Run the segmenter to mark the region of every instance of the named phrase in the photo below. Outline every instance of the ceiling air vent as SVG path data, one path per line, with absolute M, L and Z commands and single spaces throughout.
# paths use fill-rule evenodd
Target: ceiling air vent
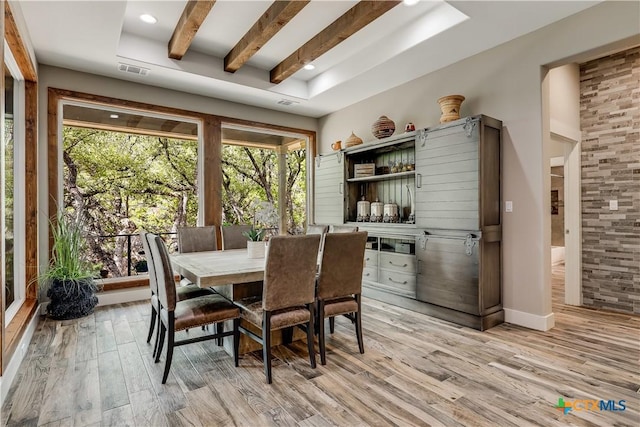
M 142 76 L 147 76 L 150 70 L 146 68 L 141 67 L 129 64 L 122 63 L 118 63 L 118 70 L 124 72 L 130 73 Z
M 277 102 L 277 104 L 282 105 L 288 106 L 293 104 L 297 104 L 298 102 L 292 100 L 286 99 L 281 99 L 281 100 Z

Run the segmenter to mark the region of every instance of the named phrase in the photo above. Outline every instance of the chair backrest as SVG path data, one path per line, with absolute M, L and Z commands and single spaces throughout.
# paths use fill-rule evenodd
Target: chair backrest
M 269 311 L 312 303 L 315 297 L 315 280 L 318 252 L 321 235 L 274 236 L 269 241 L 263 286 L 263 297 L 262 301 L 263 309 Z
M 250 225 L 230 225 L 221 227 L 222 243 L 223 250 L 236 249 L 243 249 L 247 247 L 248 238 L 242 234 L 249 231 L 250 231 L 252 226 Z
M 153 294 L 158 294 L 158 286 L 156 272 L 150 247 L 149 240 L 149 236 L 153 236 L 153 240 L 156 236 L 143 230 L 140 233 L 140 238 L 142 242 L 144 252 L 147 263 L 149 279 L 149 283 L 151 290 Z
M 210 251 L 217 250 L 216 226 L 202 226 L 198 227 L 181 227 L 177 229 L 178 252 L 182 253 Z
M 323 235 L 327 233 L 330 226 L 326 225 L 321 225 L 315 224 L 317 225 L 308 225 L 307 228 L 306 233 L 307 235 L 316 234 Z
M 148 234 L 149 244 L 151 251 L 157 278 L 158 288 L 158 297 L 163 308 L 169 311 L 175 310 L 176 302 L 176 289 L 174 279 L 174 274 L 171 266 L 168 252 L 164 241 L 158 236 Z
M 321 299 L 327 299 L 361 293 L 365 246 L 367 239 L 368 232 L 353 232 L 349 233 L 330 233 L 325 236 L 324 250 L 317 289 L 317 296 Z
M 345 233 L 356 232 L 359 230 L 358 226 L 344 225 L 330 225 L 328 233 Z

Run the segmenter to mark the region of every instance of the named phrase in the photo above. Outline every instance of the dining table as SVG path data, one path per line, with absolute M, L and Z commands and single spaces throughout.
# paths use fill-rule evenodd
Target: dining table
M 265 267 L 265 257 L 259 258 L 249 258 L 247 249 L 235 249 L 229 250 L 182 253 L 170 254 L 170 259 L 174 272 L 178 273 L 200 287 L 210 287 L 231 300 L 236 301 L 248 298 L 257 298 L 261 296 Z M 283 330 L 275 332 L 272 336 L 272 346 L 304 338 L 302 331 Z M 241 354 L 261 349 L 260 344 L 241 334 L 239 353 Z M 231 355 L 232 349 L 230 336 L 224 339 L 225 350 Z M 225 328 L 231 327 L 231 323 L 226 321 Z M 245 324 L 246 328 L 253 329 L 253 325 Z M 255 333 L 260 334 L 260 330 L 254 330 Z
M 262 280 L 264 276 L 265 264 L 265 258 L 249 258 L 246 248 L 229 250 L 182 253 L 171 254 L 170 258 L 174 271 L 178 273 L 200 287 L 217 287 L 226 285 L 248 283 Z

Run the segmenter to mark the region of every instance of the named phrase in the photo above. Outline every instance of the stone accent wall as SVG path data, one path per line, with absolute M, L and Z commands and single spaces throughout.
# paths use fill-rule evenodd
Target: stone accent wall
M 631 313 L 640 313 L 640 46 L 583 64 L 580 68 L 580 108 L 582 135 L 582 268 L 583 302 L 587 306 Z M 618 200 L 619 211 L 609 210 L 610 200 Z

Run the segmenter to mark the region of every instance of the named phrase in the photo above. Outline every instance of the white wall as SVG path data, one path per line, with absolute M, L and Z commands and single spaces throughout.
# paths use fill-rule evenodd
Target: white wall
M 352 130 L 366 141 L 372 139 L 368 128 L 382 113 L 393 119 L 400 130 L 406 121 L 412 121 L 418 128 L 438 124 L 440 112 L 435 100 L 444 95 L 461 94 L 468 98 L 462 105 L 462 115 L 484 114 L 503 120 L 503 200 L 513 200 L 514 212 L 503 214 L 503 295 L 507 321 L 545 330 L 553 325 L 549 274 L 551 261 L 547 250 L 550 244 L 548 148 L 543 143 L 543 129 L 541 83 L 546 71 L 544 66 L 630 37 L 635 37 L 635 43 L 640 43 L 640 2 L 606 2 L 547 27 L 363 101 L 320 119 L 320 153 L 329 152 L 331 142 L 346 138 Z

